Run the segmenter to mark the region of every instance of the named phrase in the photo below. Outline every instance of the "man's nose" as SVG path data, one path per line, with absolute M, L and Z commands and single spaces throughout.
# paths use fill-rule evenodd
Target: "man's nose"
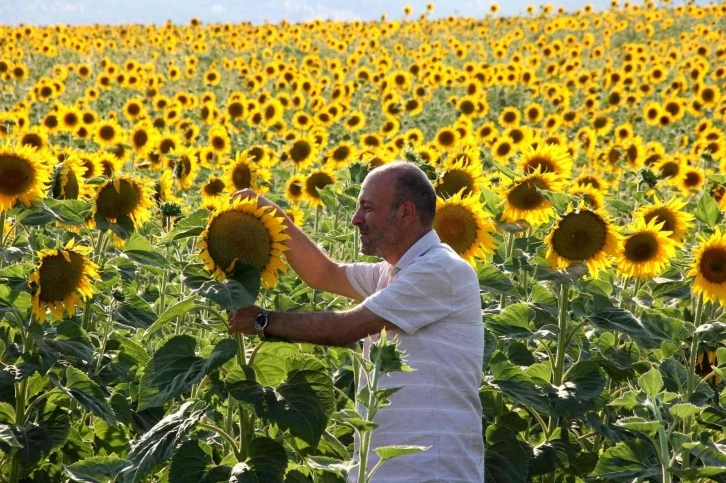
M 362 224 L 363 222 L 363 216 L 360 209 L 354 213 L 352 219 L 352 223 L 354 226 L 358 226 Z

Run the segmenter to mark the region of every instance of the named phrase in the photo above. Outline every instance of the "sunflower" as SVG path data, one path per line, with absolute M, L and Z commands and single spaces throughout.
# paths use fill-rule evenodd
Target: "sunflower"
M 227 199 L 226 186 L 224 180 L 212 175 L 208 179 L 201 187 L 200 192 L 201 190 L 202 203 L 204 207 L 213 211 L 218 207 L 224 204 L 225 200 Z
M 21 145 L 12 145 L 8 143 L 0 146 L 0 212 L 7 212 L 19 201 L 28 208 L 33 201 L 40 199 L 43 195 L 46 185 L 50 183 L 51 177 L 50 169 L 44 156 L 33 147 Z
M 223 179 L 228 186 L 235 191 L 250 188 L 261 194 L 268 190 L 265 186 L 258 184 L 259 179 L 269 181 L 271 177 L 271 173 L 267 169 L 252 161 L 247 151 L 241 151 L 236 154 L 235 160 L 226 167 Z
M 298 174 L 290 177 L 286 184 L 285 196 L 289 202 L 293 203 L 298 203 L 302 201 L 304 196 L 305 176 Z
M 337 179 L 332 170 L 324 168 L 322 169 L 314 170 L 306 177 L 303 186 L 303 200 L 316 207 L 323 206 L 323 202 L 318 191 L 323 189 L 327 186 L 335 184 Z
M 460 192 L 445 200 L 437 196 L 437 207 L 433 227 L 440 237 L 442 242 L 447 244 L 463 258 L 474 266 L 476 258 L 485 259 L 487 254 L 493 253 L 495 242 L 490 233 L 494 231 L 495 227 L 484 210 L 482 205 L 475 196 L 464 196 Z
M 491 148 L 491 155 L 494 160 L 501 163 L 505 163 L 509 161 L 510 157 L 516 154 L 517 149 L 513 142 L 507 137 L 503 136 L 494 143 Z
M 553 268 L 562 269 L 567 268 L 571 263 L 582 262 L 586 264 L 593 279 L 597 277 L 599 270 L 607 268 L 610 256 L 616 256 L 620 251 L 621 238 L 615 226 L 611 224 L 604 214 L 587 209 L 581 204 L 576 210 L 572 210 L 559 220 L 556 225 L 546 237 L 545 242 L 547 246 L 546 259 Z
M 690 194 L 692 190 L 700 192 L 705 181 L 705 176 L 703 170 L 693 166 L 687 166 L 682 172 L 678 181 L 679 186 L 683 195 L 686 196 Z
M 459 140 L 459 136 L 456 130 L 450 127 L 443 127 L 437 131 L 436 136 L 435 134 L 434 142 L 437 148 L 443 151 L 449 151 L 454 150 Z
M 42 128 L 34 127 L 29 127 L 18 132 L 16 139 L 20 145 L 33 147 L 39 151 L 49 146 L 49 142 L 47 134 Z
M 616 267 L 619 273 L 627 277 L 635 277 L 646 280 L 656 277 L 666 268 L 670 265 L 670 259 L 675 256 L 676 244 L 675 240 L 669 238 L 670 233 L 662 230 L 662 224 L 653 219 L 647 222 L 641 218 L 636 220 L 630 228 L 630 234 L 625 237 L 619 253 L 616 259 Z
M 511 185 L 501 190 L 503 209 L 501 219 L 506 222 L 511 223 L 523 220 L 534 226 L 546 223 L 555 216 L 555 209 L 543 194 L 538 191 L 543 190 L 557 192 L 563 190 L 562 181 L 552 173 L 541 173 L 538 169 L 536 172 L 525 177 L 513 181 Z
M 343 124 L 347 132 L 355 132 L 359 131 L 365 127 L 366 123 L 366 118 L 363 112 L 356 110 L 351 113 L 344 122 Z
M 153 126 L 150 121 L 146 120 L 136 124 L 129 133 L 128 142 L 139 157 L 146 157 L 150 151 L 156 147 L 158 140 L 158 131 Z
M 135 179 L 130 176 L 122 176 L 106 182 L 99 187 L 96 193 L 93 204 L 93 211 L 94 217 L 101 216 L 110 221 L 114 222 L 120 218 L 125 217 L 130 218 L 135 227 L 151 218 L 151 209 L 154 199 L 152 190 L 147 181 Z
M 154 185 L 154 199 L 158 207 L 165 202 L 171 202 L 179 204 L 183 202 L 182 198 L 175 195 L 174 192 L 174 185 L 173 170 L 165 170 Z
M 72 106 L 66 106 L 61 110 L 59 114 L 60 126 L 60 130 L 67 132 L 75 132 L 78 128 L 82 122 L 81 118 L 81 114 L 79 110 Z
M 292 140 L 285 151 L 288 160 L 292 162 L 296 169 L 301 170 L 306 168 L 316 161 L 318 154 L 318 145 L 311 136 L 301 136 Z
M 110 119 L 106 119 L 97 123 L 95 127 L 94 139 L 96 143 L 103 147 L 110 147 L 119 142 L 124 137 L 123 130 L 119 124 L 114 120 Z
M 294 205 L 284 211 L 286 215 L 293 223 L 295 225 L 299 227 L 303 227 L 305 219 L 305 211 L 301 209 L 297 206 Z
M 80 199 L 86 196 L 87 190 L 83 177 L 84 167 L 81 159 L 74 155 L 67 155 L 62 162 L 57 165 L 54 171 L 51 192 L 54 199 Z
M 196 152 L 194 148 L 186 147 L 181 146 L 177 148 L 169 153 L 169 158 L 173 168 L 173 176 L 179 183 L 180 189 L 190 189 L 195 181 L 200 168 L 200 164 L 196 156 Z
M 564 179 L 568 179 L 571 175 L 573 161 L 565 147 L 560 146 L 553 144 L 547 144 L 539 143 L 536 148 L 525 148 L 520 155 L 519 160 L 517 164 L 524 174 L 531 174 L 538 170 L 542 173 L 553 173 Z
M 56 319 L 62 319 L 64 310 L 71 314 L 88 299 L 94 295 L 95 291 L 92 285 L 92 280 L 99 280 L 98 266 L 88 259 L 91 248 L 75 245 L 72 239 L 64 248 L 59 250 L 49 249 L 42 250 L 39 254 L 40 261 L 28 280 L 28 286 L 31 290 L 33 311 L 36 317 L 42 324 L 46 319 L 46 313 L 48 308 Z
M 208 138 L 209 139 L 208 144 L 211 149 L 218 155 L 224 155 L 230 153 L 231 149 L 231 141 L 229 136 L 225 127 L 218 124 L 210 127 Z
M 646 223 L 654 219 L 659 223 L 663 223 L 662 230 L 670 232 L 669 237 L 679 242 L 686 237 L 690 228 L 694 227 L 694 215 L 682 210 L 687 206 L 687 201 L 674 197 L 666 202 L 662 202 L 655 196 L 654 204 L 642 207 L 635 214 L 635 218 L 643 218 Z
M 480 163 L 465 163 L 464 159 L 461 158 L 453 162 L 448 163 L 445 170 L 439 177 L 434 186 L 438 197 L 447 198 L 452 197 L 456 194 L 461 192 L 463 196 L 476 195 L 480 195 L 480 187 L 484 180 L 482 176 L 482 169 Z
M 510 127 L 514 126 L 519 125 L 522 116 L 520 110 L 514 107 L 505 107 L 501 112 L 498 119 L 499 125 L 503 127 Z
M 699 235 L 699 245 L 694 255 L 694 261 L 688 274 L 689 277 L 694 277 L 692 291 L 696 294 L 702 295 L 705 301 L 724 303 L 726 299 L 726 237 L 721 232 L 720 227 L 717 227 L 714 233 L 708 238 Z
M 325 165 L 337 169 L 344 167 L 352 161 L 357 155 L 357 148 L 352 142 L 343 141 L 328 150 L 325 160 Z
M 226 274 L 233 271 L 236 260 L 241 260 L 261 270 L 263 285 L 268 288 L 274 286 L 278 279 L 278 270 L 285 272 L 284 253 L 287 249 L 283 242 L 291 238 L 284 233 L 286 228 L 283 218 L 274 216 L 268 207 L 258 207 L 258 198 L 238 199 L 219 208 L 212 214 L 206 228 L 200 236 L 200 240 L 197 246 L 200 250 L 199 258 L 205 263 L 205 267 L 220 279 L 226 278 Z

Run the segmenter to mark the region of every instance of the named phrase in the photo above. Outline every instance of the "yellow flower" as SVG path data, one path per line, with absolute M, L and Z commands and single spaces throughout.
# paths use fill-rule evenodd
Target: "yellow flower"
M 268 182 L 271 178 L 271 173 L 263 167 L 259 167 L 259 163 L 253 162 L 248 152 L 241 151 L 236 154 L 234 162 L 230 163 L 225 169 L 223 180 L 232 189 L 236 191 L 241 190 L 246 188 L 250 188 L 261 194 L 267 191 L 266 187 L 257 183 L 261 179 Z
M 705 301 L 724 303 L 726 299 L 726 238 L 718 226 L 715 232 L 708 238 L 699 235 L 699 245 L 694 255 L 694 261 L 687 276 L 694 278 L 692 289 L 695 294 L 702 294 Z
M 41 198 L 46 187 L 50 182 L 51 175 L 48 163 L 44 156 L 33 147 L 21 145 L 0 144 L 0 212 L 5 212 L 11 209 L 18 201 L 27 207 L 34 201 Z
M 40 261 L 36 268 L 29 278 L 28 285 L 32 293 L 32 306 L 35 317 L 41 322 L 45 321 L 48 308 L 56 319 L 62 319 L 64 310 L 71 314 L 89 298 L 95 293 L 91 280 L 99 280 L 98 267 L 87 256 L 90 252 L 89 248 L 75 245 L 72 239 L 63 249 L 57 250 L 43 249 L 39 254 Z
M 323 168 L 318 170 L 312 171 L 305 179 L 303 186 L 303 200 L 316 207 L 323 206 L 323 202 L 319 194 L 318 190 L 324 189 L 326 186 L 335 184 L 338 180 L 331 170 Z
M 520 155 L 519 160 L 517 164 L 525 175 L 531 174 L 538 170 L 542 173 L 553 173 L 561 178 L 568 179 L 571 175 L 573 161 L 565 147 L 560 146 L 553 144 L 544 144 L 540 143 L 536 148 L 525 148 Z
M 668 237 L 670 233 L 662 230 L 662 224 L 653 219 L 647 223 L 641 218 L 636 220 L 630 230 L 630 234 L 626 236 L 616 260 L 617 270 L 626 277 L 636 277 L 647 280 L 657 276 L 670 265 L 670 259 L 675 257 L 676 241 Z
M 460 193 L 464 196 L 474 195 L 479 197 L 480 191 L 480 185 L 485 182 L 482 173 L 481 163 L 466 163 L 464 158 L 460 157 L 457 161 L 447 164 L 445 171 L 440 175 L 434 186 L 438 197 L 448 198 Z
M 433 225 L 442 242 L 447 244 L 463 258 L 474 266 L 476 258 L 485 259 L 488 254 L 493 254 L 495 242 L 490 233 L 496 228 L 485 212 L 482 205 L 475 196 L 463 196 L 460 192 L 447 199 L 437 197 L 437 207 Z
M 535 173 L 513 181 L 510 186 L 502 190 L 503 204 L 502 220 L 509 223 L 513 223 L 522 220 L 534 226 L 546 223 L 555 216 L 555 209 L 543 194 L 538 191 L 543 190 L 555 192 L 562 190 L 562 182 L 554 173 L 541 173 L 538 168 Z
M 593 279 L 597 278 L 599 271 L 608 267 L 611 257 L 617 255 L 620 249 L 621 239 L 616 227 L 610 223 L 604 214 L 587 209 L 581 205 L 578 209 L 570 211 L 560 219 L 556 225 L 546 237 L 545 242 L 547 246 L 546 259 L 553 268 L 560 269 L 566 268 L 573 263 L 580 262 L 586 264 Z
M 263 285 L 268 288 L 274 286 L 278 279 L 278 271 L 285 271 L 284 253 L 288 248 L 282 243 L 290 238 L 285 232 L 284 218 L 274 216 L 269 207 L 258 207 L 258 198 L 238 199 L 219 208 L 212 214 L 197 246 L 200 250 L 199 257 L 205 264 L 206 269 L 212 272 L 219 279 L 225 279 L 227 274 L 233 272 L 236 259 L 261 269 Z
M 94 216 L 102 216 L 113 223 L 124 217 L 129 217 L 136 228 L 142 223 L 149 220 L 151 216 L 150 210 L 153 205 L 153 192 L 147 181 L 134 178 L 130 176 L 121 176 L 106 182 L 98 188 L 94 201 Z
M 635 214 L 635 218 L 643 218 L 647 223 L 656 218 L 657 223 L 663 223 L 662 230 L 670 232 L 670 238 L 680 242 L 686 237 L 688 230 L 694 226 L 694 221 L 695 217 L 690 213 L 683 211 L 687 204 L 685 200 L 674 197 L 666 202 L 662 202 L 655 196 L 653 205 L 648 205 L 641 208 Z

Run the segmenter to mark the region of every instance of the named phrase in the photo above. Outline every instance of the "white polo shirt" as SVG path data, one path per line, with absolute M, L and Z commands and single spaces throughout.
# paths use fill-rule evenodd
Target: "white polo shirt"
M 484 346 L 484 334 L 478 278 L 474 269 L 447 245 L 442 243 L 433 229 L 416 242 L 394 267 L 387 263 L 354 263 L 346 266 L 347 276 L 353 287 L 366 298 L 362 305 L 399 328 L 388 333 L 400 341 L 399 348 L 405 352 L 407 362 L 415 371 L 406 373 L 395 372 L 381 378 L 380 387 L 403 387 L 391 397 L 391 405 L 381 409 L 374 418 L 378 427 L 373 431 L 368 471 L 379 461 L 374 448 L 391 445 L 409 445 L 432 446 L 428 451 L 399 457 L 383 464 L 372 479 L 376 483 L 426 482 L 457 483 L 480 483 L 484 481 L 484 448 L 482 432 L 482 410 L 478 392 L 480 386 Z M 377 340 L 378 334 L 365 339 L 364 354 L 368 356 L 371 340 Z M 349 481 L 356 481 L 357 471 L 349 476 Z M 356 437 L 356 460 L 359 445 Z

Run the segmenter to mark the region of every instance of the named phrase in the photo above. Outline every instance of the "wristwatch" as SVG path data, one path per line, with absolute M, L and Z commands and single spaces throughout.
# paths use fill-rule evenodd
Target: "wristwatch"
M 254 322 L 254 327 L 258 336 L 261 340 L 265 340 L 266 337 L 265 330 L 269 322 L 269 312 L 263 310 L 262 313 L 257 316 Z

